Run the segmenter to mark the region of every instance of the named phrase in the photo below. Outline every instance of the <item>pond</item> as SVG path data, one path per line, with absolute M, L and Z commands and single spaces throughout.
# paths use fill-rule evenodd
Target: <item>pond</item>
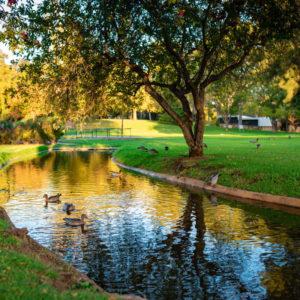
M 300 291 L 299 277 L 300 269 L 299 259 L 300 247 L 299 231 L 300 225 L 300 216 L 280 211 L 218 198 L 213 200 L 202 194 L 191 192 L 185 189 L 135 173 L 124 170 L 123 178 L 110 178 L 110 171 L 120 170 L 110 159 L 108 152 L 90 152 L 53 152 L 38 158 L 15 163 L 0 173 L 0 188 L 8 190 L 0 192 L 0 205 L 4 207 L 17 227 L 27 227 L 31 236 L 44 246 L 57 253 L 108 291 L 144 295 L 150 300 L 199 299 L 296 299 Z M 66 225 L 63 219 L 66 215 L 62 208 L 64 202 L 72 202 L 76 208 L 71 217 L 79 216 L 84 212 L 88 216 L 84 230 L 79 227 L 71 227 Z M 61 193 L 62 204 L 49 204 L 47 208 L 42 197 L 45 193 L 52 195 Z

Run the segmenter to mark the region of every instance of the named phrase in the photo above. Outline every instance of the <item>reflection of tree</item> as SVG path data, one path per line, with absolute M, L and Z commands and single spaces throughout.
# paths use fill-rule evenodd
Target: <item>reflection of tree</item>
M 206 293 L 207 288 L 203 279 L 201 279 L 201 274 L 203 267 L 203 262 L 206 263 L 204 257 L 205 240 L 204 236 L 206 229 L 204 218 L 203 201 L 203 196 L 190 193 L 188 201 L 183 214 L 177 222 L 171 233 L 166 235 L 166 239 L 162 241 L 163 248 L 157 249 L 154 255 L 147 255 L 148 261 L 145 267 L 148 276 L 152 276 L 155 272 L 157 283 L 160 288 L 156 287 L 158 293 L 162 299 L 175 299 L 180 295 L 192 296 L 196 299 L 202 299 Z M 148 281 L 145 273 L 139 281 Z M 191 236 L 196 230 L 196 239 Z M 146 296 L 151 298 L 153 291 Z M 196 276 L 191 274 L 196 272 Z M 195 250 L 191 251 L 192 247 Z M 172 266 L 170 269 L 170 263 Z

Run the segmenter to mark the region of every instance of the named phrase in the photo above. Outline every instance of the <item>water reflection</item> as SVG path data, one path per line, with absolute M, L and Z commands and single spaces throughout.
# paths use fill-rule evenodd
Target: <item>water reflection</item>
M 284 299 L 296 299 L 299 292 L 299 243 L 298 228 L 264 220 L 263 216 L 250 214 L 246 208 L 232 207 L 228 201 L 218 198 L 214 194 L 206 196 L 188 192 L 180 188 L 139 175 L 125 171 L 122 177 L 112 178 L 110 171 L 118 172 L 119 168 L 113 164 L 106 153 L 94 152 L 49 153 L 39 158 L 15 164 L 0 174 L 0 188 L 5 189 L 0 194 L 0 205 L 5 207 L 12 219 L 18 227 L 27 227 L 31 236 L 45 246 L 61 254 L 63 258 L 87 274 L 104 288 L 111 291 L 144 295 L 149 299 L 229 299 L 274 299 L 284 297 Z M 76 209 L 70 213 L 72 219 L 86 213 L 89 218 L 84 226 L 74 227 L 66 225 L 63 219 L 67 214 L 62 209 L 64 202 L 73 203 Z M 61 194 L 61 204 L 49 203 L 46 208 L 42 196 L 46 193 L 50 195 Z

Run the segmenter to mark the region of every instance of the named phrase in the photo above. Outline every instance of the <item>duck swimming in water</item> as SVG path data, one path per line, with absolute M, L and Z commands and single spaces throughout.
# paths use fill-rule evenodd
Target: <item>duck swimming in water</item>
M 122 170 L 118 171 L 120 172 L 109 171 L 111 172 L 111 177 L 120 177 L 122 173 Z
M 56 194 L 58 195 L 48 197 L 48 195 L 46 194 L 44 194 L 43 198 L 45 198 L 46 203 L 46 207 L 48 203 L 58 203 L 60 202 L 60 198 L 61 194 Z
M 65 203 L 63 206 L 63 211 L 68 211 L 66 212 L 71 211 L 75 210 L 75 206 L 74 205 L 69 203 Z
M 81 217 L 81 219 L 75 218 L 66 218 L 68 217 L 63 218 L 68 225 L 75 226 L 79 226 L 84 225 L 84 219 L 87 218 L 89 218 L 85 215 L 87 214 L 82 214 Z

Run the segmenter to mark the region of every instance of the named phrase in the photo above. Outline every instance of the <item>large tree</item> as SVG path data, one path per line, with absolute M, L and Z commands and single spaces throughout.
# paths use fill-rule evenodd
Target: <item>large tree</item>
M 17 39 L 26 48 L 28 55 L 37 67 L 49 63 L 54 64 L 59 63 L 61 57 L 82 56 L 82 64 L 86 64 L 94 79 L 101 81 L 113 70 L 126 67 L 128 87 L 144 88 L 177 123 L 181 128 L 189 149 L 189 156 L 194 157 L 203 155 L 202 144 L 205 124 L 204 101 L 206 88 L 212 83 L 218 81 L 232 71 L 243 67 L 249 56 L 253 51 L 261 49 L 267 42 L 271 42 L 275 39 L 285 39 L 291 37 L 293 28 L 299 25 L 299 2 L 295 0 L 268 0 L 264 1 L 250 0 L 246 1 L 232 0 L 225 1 L 209 0 L 171 0 L 167 1 L 151 0 L 85 0 L 61 1 L 45 0 L 36 8 L 31 1 L 21 6 L 13 5 L 12 10 L 18 10 L 22 18 L 12 25 L 6 24 L 7 31 L 14 25 L 14 31 L 21 33 L 12 39 L 14 44 Z M 179 100 L 184 111 L 184 118 L 180 117 L 166 101 L 158 88 L 166 88 Z M 196 112 L 195 125 L 192 121 L 192 113 L 188 99 L 188 94 L 192 95 Z M 86 79 L 80 76 L 79 80 Z

